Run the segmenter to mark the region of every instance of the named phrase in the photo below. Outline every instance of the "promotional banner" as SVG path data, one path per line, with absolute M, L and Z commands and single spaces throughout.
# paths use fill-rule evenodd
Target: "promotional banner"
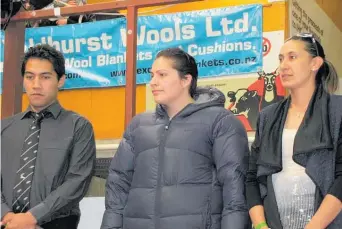
M 169 47 L 180 47 L 195 57 L 199 68 L 199 74 L 201 78 L 240 74 L 260 71 L 262 67 L 262 5 L 243 6 L 196 11 L 163 15 L 145 16 L 138 18 L 137 51 L 137 84 L 143 84 L 150 81 L 150 69 L 156 55 L 159 51 Z M 125 84 L 126 66 L 126 36 L 131 32 L 126 30 L 126 18 L 120 18 L 111 20 L 64 26 L 46 27 L 26 29 L 25 48 L 40 44 L 48 44 L 59 50 L 65 55 L 66 61 L 67 80 L 64 89 L 120 86 Z
M 198 81 L 198 86 L 206 86 L 215 87 L 224 93 L 226 99 L 225 108 L 232 111 L 241 121 L 244 125 L 247 131 L 253 131 L 256 127 L 256 122 L 260 111 L 267 106 L 283 99 L 286 93 L 281 83 L 280 78 L 276 71 L 279 64 L 279 59 L 278 57 L 280 49 L 284 41 L 284 31 L 263 32 L 263 70 L 257 73 L 246 74 L 231 76 L 212 78 L 202 79 Z M 154 101 L 150 86 L 146 85 L 146 110 L 153 111 L 156 105 Z

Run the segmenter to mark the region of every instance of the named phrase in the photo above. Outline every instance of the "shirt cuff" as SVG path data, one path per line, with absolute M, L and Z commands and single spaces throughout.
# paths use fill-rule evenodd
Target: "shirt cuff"
M 255 206 L 259 205 L 263 205 L 263 202 L 260 196 L 260 192 L 259 187 L 255 186 L 247 186 L 246 189 L 246 191 L 247 207 L 249 210 Z
M 49 210 L 45 204 L 43 203 L 41 203 L 37 205 L 29 210 L 29 213 L 30 211 L 32 215 L 36 218 L 37 222 L 38 225 L 42 224 L 44 221 L 44 216 L 45 218 L 49 211 Z
M 338 176 L 340 177 L 336 178 L 333 184 L 328 193 L 329 194 L 333 195 L 334 196 L 340 200 L 342 203 L 342 176 Z

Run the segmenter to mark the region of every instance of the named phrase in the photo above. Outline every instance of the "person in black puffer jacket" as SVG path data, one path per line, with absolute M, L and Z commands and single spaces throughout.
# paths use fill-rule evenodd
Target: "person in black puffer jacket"
M 171 48 L 159 52 L 151 70 L 152 79 L 150 83 L 155 101 L 158 105 L 154 113 L 145 113 L 135 116 L 127 129 L 109 168 L 109 174 L 106 185 L 106 193 L 105 202 L 106 208 L 103 218 L 101 229 L 218 229 L 250 229 L 249 220 L 245 197 L 244 183 L 248 165 L 248 156 L 249 152 L 247 134 L 241 122 L 229 111 L 224 108 L 225 100 L 224 94 L 215 88 L 197 88 L 197 82 L 198 72 L 196 63 L 194 58 L 179 48 Z

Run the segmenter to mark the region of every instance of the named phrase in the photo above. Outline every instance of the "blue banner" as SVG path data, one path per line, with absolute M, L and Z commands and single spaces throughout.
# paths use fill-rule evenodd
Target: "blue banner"
M 195 11 L 171 14 L 148 16 L 142 16 L 138 18 L 137 51 L 137 84 L 149 83 L 150 77 L 150 69 L 156 55 L 159 51 L 169 47 L 180 47 L 195 57 L 199 70 L 199 78 L 223 76 L 261 71 L 262 67 L 262 5 L 250 5 L 244 6 Z M 66 82 L 64 89 L 120 86 L 125 84 L 126 62 L 126 37 L 131 32 L 126 30 L 126 18 L 121 18 L 104 21 L 62 26 L 34 28 L 26 29 L 25 42 L 25 50 L 29 47 L 43 43 L 51 45 L 62 52 L 66 59 Z

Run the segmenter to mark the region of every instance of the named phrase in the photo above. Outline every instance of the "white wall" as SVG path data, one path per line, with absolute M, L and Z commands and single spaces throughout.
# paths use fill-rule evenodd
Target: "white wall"
M 289 4 L 290 36 L 294 35 L 300 32 L 310 32 L 314 33 L 318 36 L 325 51 L 327 59 L 332 62 L 335 67 L 337 71 L 339 76 L 342 77 L 342 61 L 340 56 L 342 52 L 342 33 L 333 22 L 329 17 L 320 7 L 315 0 L 289 0 Z
M 79 229 L 99 229 L 101 225 L 103 215 L 105 208 L 105 204 L 104 197 L 86 197 L 80 202 L 81 216 L 80 222 L 78 226 Z
M 341 95 L 342 95 L 342 78 L 340 78 L 339 83 L 339 88 L 336 93 L 336 94 Z M 340 77 L 342 77 L 341 74 Z

